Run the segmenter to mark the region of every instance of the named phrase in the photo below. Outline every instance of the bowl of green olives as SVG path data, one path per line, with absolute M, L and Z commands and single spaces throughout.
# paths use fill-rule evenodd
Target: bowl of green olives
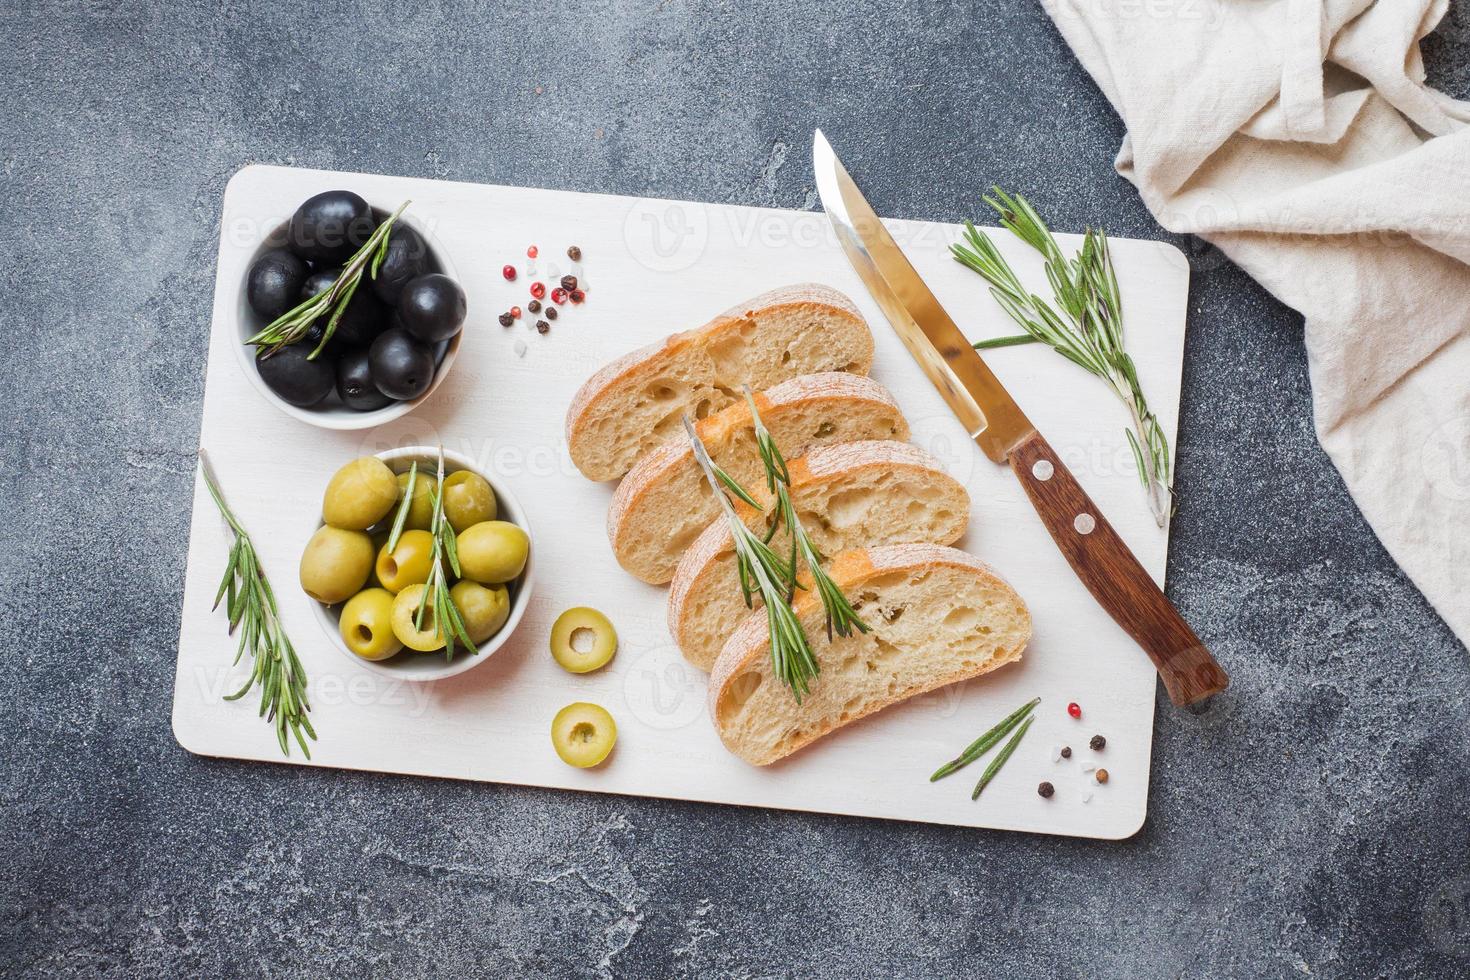
M 532 591 L 533 552 L 526 513 L 511 491 L 461 455 L 444 449 L 443 520 L 454 540 L 460 572 L 457 577 L 441 547 L 439 559 L 443 577 L 439 584 L 477 649 L 473 654 L 457 643 L 450 657 L 431 602 L 423 602 L 424 591 L 435 589 L 434 504 L 440 449 L 414 446 L 354 459 L 336 471 L 324 492 L 322 513 L 303 552 L 300 567 L 300 586 L 313 601 L 313 612 L 335 648 L 357 664 L 376 673 L 412 681 L 432 681 L 462 673 L 485 661 L 508 640 L 524 615 Z M 404 524 L 391 553 L 387 545 L 400 510 L 404 512 Z
M 466 298 L 446 249 L 413 215 L 411 206 L 392 221 L 380 266 L 364 270 L 324 349 L 318 350 L 330 316 L 318 316 L 301 339 L 276 349 L 258 348 L 245 342 L 279 318 L 332 287 L 355 254 L 366 245 L 390 214 L 349 190 L 329 190 L 313 196 L 300 205 L 290 219 L 273 230 L 253 253 L 237 300 L 238 359 L 248 379 L 267 401 L 292 417 L 319 427 L 342 430 L 374 427 L 400 417 L 428 398 L 443 380 L 458 354 L 467 312 Z

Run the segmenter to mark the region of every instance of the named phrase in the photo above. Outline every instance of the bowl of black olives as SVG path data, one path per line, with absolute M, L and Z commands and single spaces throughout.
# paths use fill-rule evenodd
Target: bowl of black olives
M 393 216 L 350 190 L 330 190 L 309 198 L 260 245 L 250 264 L 239 298 L 240 358 L 247 375 L 268 401 L 295 418 L 328 429 L 357 429 L 379 425 L 405 415 L 437 389 L 457 355 L 467 314 L 466 297 L 450 259 L 434 237 L 406 211 Z M 273 324 L 292 335 L 289 343 L 248 343 Z M 313 317 L 309 301 L 323 297 L 336 286 L 336 302 Z M 330 322 L 339 308 L 335 326 L 322 346 Z

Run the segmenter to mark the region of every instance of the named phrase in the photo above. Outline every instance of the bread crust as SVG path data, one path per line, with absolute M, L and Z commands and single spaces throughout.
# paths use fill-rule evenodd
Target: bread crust
M 881 467 L 893 471 L 905 470 L 930 472 L 950 481 L 968 503 L 968 492 L 945 472 L 939 461 L 925 450 L 907 443 L 889 441 L 865 440 L 818 447 L 788 464 L 792 487 L 797 488 L 846 475 L 852 471 Z M 733 537 L 724 521 L 715 521 L 707 528 L 684 553 L 674 575 L 669 596 L 667 620 L 671 636 L 687 659 L 702 670 L 709 670 L 714 662 L 690 654 L 686 634 L 695 613 L 687 607 L 691 598 L 704 594 L 704 583 L 716 570 L 718 560 L 733 549 Z M 761 513 L 742 503 L 737 506 L 737 514 L 753 528 Z M 963 534 L 968 518 L 968 510 L 961 515 L 959 534 L 941 543 L 948 544 Z
M 898 440 L 907 439 L 907 424 L 891 394 L 880 384 L 866 377 L 843 372 L 830 372 L 794 378 L 754 395 L 755 404 L 763 419 L 769 423 L 772 414 L 807 402 L 825 400 L 864 400 L 879 404 L 892 411 L 902 424 Z M 619 484 L 610 503 L 607 520 L 607 534 L 614 553 L 622 561 L 624 535 L 629 533 L 627 522 L 646 496 L 657 491 L 662 479 L 684 467 L 696 467 L 692 448 L 684 438 L 653 449 L 640 459 Z M 695 424 L 696 431 L 706 446 L 717 445 L 733 434 L 751 427 L 753 423 L 749 405 L 742 400 Z M 649 584 L 662 584 L 670 579 L 665 578 Z M 792 452 L 793 461 L 801 454 Z
M 581 386 L 569 406 L 564 425 L 564 433 L 573 462 L 588 478 L 606 480 L 618 478 L 622 473 L 587 472 L 589 465 L 582 457 L 581 435 L 602 398 L 614 396 L 622 387 L 657 359 L 672 360 L 691 347 L 709 345 L 723 334 L 754 318 L 758 314 L 769 315 L 786 306 L 819 306 L 837 310 L 853 318 L 863 329 L 861 335 L 867 343 L 854 353 L 857 367 L 852 373 L 866 375 L 871 368 L 873 357 L 873 341 L 865 320 L 853 301 L 840 291 L 818 283 L 799 283 L 767 291 L 723 312 L 701 327 L 676 333 L 617 358 L 597 371 Z
M 833 557 L 827 571 L 844 595 L 881 575 L 946 565 L 973 570 L 1013 596 L 1026 620 L 1027 628 L 1019 643 L 995 657 L 979 671 L 961 668 L 918 687 L 905 690 L 901 696 L 876 700 L 845 722 L 831 721 L 806 733 L 780 756 L 748 758 L 726 740 L 718 708 L 732 680 L 769 656 L 768 626 L 764 615 L 750 615 L 729 639 L 716 661 L 707 691 L 707 710 L 718 735 L 732 753 L 757 766 L 767 765 L 795 752 L 839 728 L 915 696 L 990 671 L 1019 660 L 1031 634 L 1029 611 L 1020 596 L 986 563 L 964 551 L 940 545 L 914 544 L 850 550 Z M 820 598 L 808 592 L 800 594 L 792 606 L 800 619 L 820 606 Z

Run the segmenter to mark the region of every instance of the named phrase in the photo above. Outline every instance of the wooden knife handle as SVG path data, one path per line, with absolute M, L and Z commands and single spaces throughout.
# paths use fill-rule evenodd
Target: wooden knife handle
M 1141 646 L 1153 662 L 1173 703 L 1190 705 L 1226 688 L 1229 678 L 1042 436 L 1037 432 L 1010 451 L 1009 462 L 1060 550 L 1097 601 Z

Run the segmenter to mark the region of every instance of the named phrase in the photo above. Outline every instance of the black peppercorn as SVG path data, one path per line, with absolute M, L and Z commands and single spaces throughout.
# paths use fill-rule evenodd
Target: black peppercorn
M 567 255 L 570 260 L 574 261 L 580 261 L 582 254 L 581 250 L 577 245 L 572 245 L 567 250 Z
M 498 320 L 503 327 L 508 327 L 512 326 L 514 319 L 513 314 L 506 312 L 499 315 Z
M 559 315 L 558 311 L 555 306 L 545 308 L 545 316 L 551 320 L 555 320 Z
M 1065 746 L 1060 749 L 1060 754 L 1062 758 L 1071 758 L 1072 752 L 1070 746 Z
M 539 313 L 541 311 L 542 305 L 539 300 L 532 299 L 527 306 L 528 311 L 533 314 Z
M 570 292 L 577 289 L 578 285 L 577 277 L 571 274 L 560 277 L 560 284 L 561 288 Z
M 539 319 L 536 323 L 536 329 L 541 334 L 545 334 L 549 332 L 550 325 L 545 319 Z
M 1038 787 L 1038 792 L 1041 797 L 1046 798 L 1051 798 L 1055 791 L 1053 784 L 1048 781 L 1042 781 Z
M 1106 746 L 1106 739 L 1100 735 L 1094 735 L 1089 742 L 1090 748 L 1095 751 L 1100 751 Z

